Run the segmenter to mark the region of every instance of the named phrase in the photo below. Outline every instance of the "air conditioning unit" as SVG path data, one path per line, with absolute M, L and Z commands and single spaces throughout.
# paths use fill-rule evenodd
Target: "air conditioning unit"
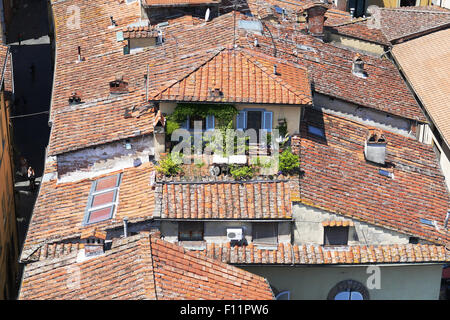
M 242 228 L 227 228 L 227 236 L 228 240 L 233 241 L 241 241 L 243 238 L 243 232 Z

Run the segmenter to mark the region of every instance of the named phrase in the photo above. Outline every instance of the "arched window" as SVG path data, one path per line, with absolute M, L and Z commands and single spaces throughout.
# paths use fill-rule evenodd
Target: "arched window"
M 327 298 L 329 300 L 369 300 L 370 298 L 369 293 L 367 289 L 364 285 L 357 281 L 353 280 L 344 280 L 335 285 L 330 291 Z

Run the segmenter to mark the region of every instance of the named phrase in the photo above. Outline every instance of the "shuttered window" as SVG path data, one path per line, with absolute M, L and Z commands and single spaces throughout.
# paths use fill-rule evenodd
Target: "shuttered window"
M 272 130 L 272 123 L 273 113 L 271 112 L 264 112 L 263 115 L 263 130 L 264 128 L 267 132 L 271 132 Z
M 246 129 L 246 113 L 245 111 L 241 111 L 237 114 L 236 123 L 236 128 L 242 130 Z
M 253 223 L 252 227 L 253 231 L 253 242 L 257 243 L 258 244 L 264 244 L 273 245 L 278 243 L 278 224 L 276 223 Z

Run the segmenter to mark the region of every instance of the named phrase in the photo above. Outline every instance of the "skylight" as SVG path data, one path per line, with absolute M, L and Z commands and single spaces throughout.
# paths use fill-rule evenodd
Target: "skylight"
M 107 177 L 93 181 L 88 199 L 83 225 L 91 224 L 107 220 L 112 218 L 115 208 L 117 204 L 118 192 L 121 180 L 121 173 L 116 175 Z

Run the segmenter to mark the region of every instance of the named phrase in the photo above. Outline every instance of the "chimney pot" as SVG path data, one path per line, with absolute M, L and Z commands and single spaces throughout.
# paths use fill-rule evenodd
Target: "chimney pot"
M 368 137 L 365 143 L 365 148 L 364 150 L 366 159 L 372 162 L 380 164 L 385 165 L 386 151 L 386 145 L 387 145 L 385 137 L 381 130 L 375 129 L 370 129 L 369 132 Z

